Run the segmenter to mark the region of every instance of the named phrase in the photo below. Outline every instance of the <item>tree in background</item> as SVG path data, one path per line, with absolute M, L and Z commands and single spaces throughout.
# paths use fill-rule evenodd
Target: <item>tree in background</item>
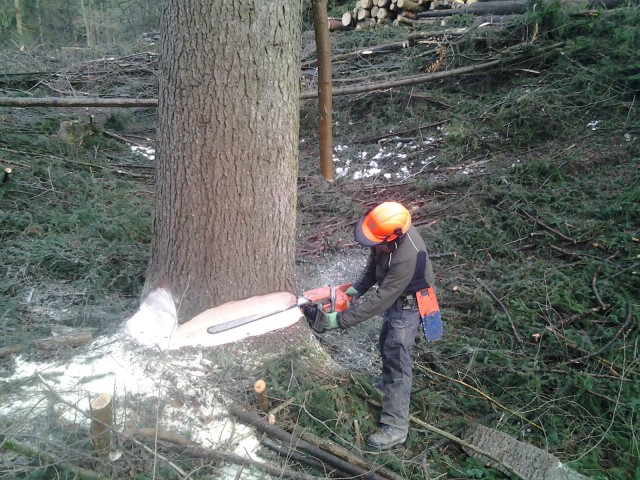
M 72 45 L 77 46 L 98 46 L 135 41 L 142 33 L 158 29 L 160 12 L 159 2 L 152 0 L 72 0 L 61 2 L 38 0 L 0 0 L 0 43 L 44 44 L 55 47 Z
M 209 0 L 166 0 L 161 23 L 161 50 L 154 234 L 146 287 L 147 292 L 163 286 L 176 300 L 180 321 L 224 302 L 276 291 L 295 292 L 294 275 L 295 228 L 299 113 L 299 57 L 302 1 L 298 0 L 217 2 Z

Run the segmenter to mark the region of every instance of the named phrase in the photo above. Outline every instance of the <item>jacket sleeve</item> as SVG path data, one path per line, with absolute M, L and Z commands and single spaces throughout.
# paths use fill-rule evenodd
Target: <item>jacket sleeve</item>
M 412 279 L 414 272 L 417 257 L 413 256 L 401 261 L 392 262 L 389 270 L 382 283 L 374 294 L 370 295 L 365 301 L 360 304 L 350 308 L 338 316 L 340 326 L 343 328 L 351 327 L 376 315 L 381 315 L 402 295 Z
M 358 292 L 361 296 L 365 294 L 376 282 L 376 260 L 375 251 L 372 249 L 367 262 L 366 266 L 364 270 L 361 274 L 359 278 L 353 285 L 353 286 Z

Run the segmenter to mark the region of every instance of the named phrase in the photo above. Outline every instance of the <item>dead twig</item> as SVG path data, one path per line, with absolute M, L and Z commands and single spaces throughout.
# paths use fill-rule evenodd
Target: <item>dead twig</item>
M 148 446 L 134 438 L 134 437 L 123 432 L 116 432 L 112 426 L 103 424 L 111 430 L 120 435 L 133 442 L 145 450 L 159 459 L 162 460 L 179 474 L 180 478 L 184 478 L 188 475 L 182 469 L 167 458 L 150 448 Z M 53 395 L 57 402 L 61 403 L 80 413 L 85 416 L 89 416 L 87 412 L 80 408 L 76 405 L 67 401 L 63 398 L 46 382 L 42 376 L 38 374 L 37 377 L 49 392 Z
M 228 408 L 230 413 L 249 425 L 278 439 L 289 443 L 312 455 L 323 462 L 328 463 L 340 470 L 353 475 L 359 476 L 363 475 L 372 480 L 382 480 L 382 477 L 373 471 L 368 471 L 358 466 L 348 462 L 328 452 L 323 450 L 304 440 L 296 437 L 281 429 L 268 423 L 267 421 L 256 414 L 245 409 L 238 405 L 232 405 Z
M 574 343 L 569 341 L 558 329 L 550 325 L 549 325 L 544 328 L 548 331 L 552 333 L 559 339 L 563 341 L 565 346 L 569 348 L 585 355 L 589 355 L 590 352 L 588 352 Z M 597 362 L 608 368 L 612 375 L 619 379 L 620 375 L 616 370 L 614 364 L 605 360 L 599 357 Z M 574 363 L 571 360 L 570 363 Z
M 226 462 L 244 466 L 250 466 L 265 472 L 279 478 L 283 477 L 290 478 L 294 480 L 320 480 L 327 477 L 318 477 L 292 471 L 273 464 L 255 460 L 239 455 L 233 453 L 223 452 L 201 447 L 190 446 L 186 447 L 173 448 L 183 454 L 193 457 L 221 462 Z
M 591 283 L 591 287 L 597 302 L 598 302 L 599 307 L 600 311 L 604 312 L 608 310 L 609 308 L 602 300 L 598 292 L 597 285 L 596 286 L 597 277 L 599 272 L 599 268 L 595 273 L 592 279 Z
M 460 203 L 468 198 L 468 195 L 464 195 L 459 199 L 451 203 L 445 207 L 435 211 L 426 214 L 427 217 L 432 217 L 437 214 L 447 210 L 459 203 Z M 428 220 L 420 220 L 412 223 L 416 226 L 427 224 L 433 221 L 432 218 Z
M 495 462 L 513 474 L 517 478 L 523 480 L 527 480 L 516 471 L 514 467 L 494 457 L 492 454 L 473 445 L 460 438 L 438 428 L 410 414 L 410 421 L 425 429 L 437 434 L 452 441 L 457 444 L 474 452 Z M 366 399 L 370 404 L 379 408 L 381 407 L 380 403 L 372 399 Z
M 543 228 L 548 231 L 561 238 L 574 244 L 579 243 L 575 240 L 563 234 L 557 230 L 547 225 L 541 221 L 536 217 L 533 216 L 521 208 L 519 211 L 525 216 L 529 219 Z
M 478 278 L 474 277 L 474 279 L 481 287 L 485 289 L 490 296 L 494 299 L 494 301 L 500 305 L 502 309 L 510 323 L 513 332 L 519 344 L 523 345 L 524 341 L 520 336 L 516 328 L 515 324 L 506 307 L 487 285 Z
M 477 388 L 462 381 L 437 372 L 421 365 L 413 365 L 418 369 L 427 374 L 432 374 L 454 382 L 472 390 L 501 409 L 512 415 L 517 417 L 537 429 L 543 431 L 542 427 L 523 416 L 503 405 L 499 402 Z
M 576 359 L 571 360 L 570 363 L 579 363 L 584 362 L 596 356 L 600 355 L 609 349 L 614 342 L 619 338 L 621 334 L 630 329 L 633 318 L 632 309 L 629 302 L 627 305 L 627 317 L 624 324 L 617 331 L 613 338 L 601 347 L 596 350 Z

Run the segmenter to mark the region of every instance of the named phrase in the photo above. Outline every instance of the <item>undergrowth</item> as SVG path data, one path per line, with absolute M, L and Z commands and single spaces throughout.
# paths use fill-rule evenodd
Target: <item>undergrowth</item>
M 50 296 L 51 309 L 58 309 L 57 301 L 62 300 L 77 305 L 103 305 L 121 312 L 130 310 L 135 304 L 143 281 L 151 230 L 150 195 L 141 190 L 139 181 L 132 181 L 126 173 L 111 165 L 106 155 L 131 156 L 134 163 L 141 161 L 112 141 L 92 133 L 82 120 L 73 120 L 81 133 L 70 143 L 66 129 L 63 141 L 60 134 L 60 120 L 53 117 L 33 121 L 27 116 L 15 115 L 12 120 L 20 124 L 4 125 L 0 145 L 3 163 L 12 167 L 12 173 L 0 189 L 0 236 L 5 254 L 0 262 L 1 278 L 0 286 L 2 319 L 4 326 L 22 315 L 42 317 L 31 311 L 29 303 L 33 297 Z M 105 326 L 103 316 L 75 314 L 63 322 L 76 326 Z M 48 334 L 47 318 L 40 318 L 32 327 L 31 334 Z M 4 340 L 13 344 L 12 335 L 6 335 Z

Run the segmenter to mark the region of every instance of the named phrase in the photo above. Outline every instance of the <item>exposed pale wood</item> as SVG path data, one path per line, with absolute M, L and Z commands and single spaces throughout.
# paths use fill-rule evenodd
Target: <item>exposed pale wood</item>
M 341 18 L 328 18 L 328 30 L 331 32 L 343 30 L 348 30 L 354 27 L 354 23 L 344 25 L 344 16 Z
M 364 20 L 356 23 L 356 30 L 364 30 L 372 28 L 376 25 L 376 20 L 372 18 L 368 18 Z M 337 90 L 336 88 L 334 91 L 334 95 Z M 308 97 L 311 98 L 313 97 Z
M 103 456 L 108 454 L 110 450 L 110 436 L 113 416 L 112 407 L 112 396 L 108 394 L 102 394 L 91 400 L 90 404 L 91 416 L 91 425 L 90 430 L 92 442 L 95 451 L 98 455 Z
M 352 15 L 348 12 L 346 12 L 342 15 L 341 19 L 342 25 L 346 27 L 347 26 L 351 26 L 352 22 L 353 24 L 353 19 Z
M 389 12 L 386 8 L 382 8 L 380 7 L 376 15 L 376 18 L 379 20 L 385 19 L 389 17 Z
M 256 402 L 260 410 L 264 412 L 268 412 L 270 408 L 269 402 L 266 393 L 266 382 L 262 378 L 254 383 L 254 390 L 256 394 Z
M 397 7 L 400 9 L 410 11 L 415 13 L 420 12 L 423 10 L 422 6 L 415 2 L 411 0 L 397 0 Z
M 358 10 L 358 14 L 357 19 L 359 21 L 365 20 L 366 18 L 370 18 L 370 10 L 361 8 L 361 9 Z

